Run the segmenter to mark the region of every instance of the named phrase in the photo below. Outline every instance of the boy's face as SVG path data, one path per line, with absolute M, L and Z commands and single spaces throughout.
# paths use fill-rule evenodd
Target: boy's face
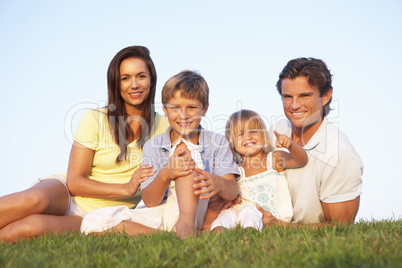
M 196 99 L 189 99 L 181 97 L 181 92 L 177 91 L 174 96 L 165 104 L 163 108 L 165 115 L 168 119 L 170 125 L 173 129 L 170 135 L 172 143 L 181 137 L 192 142 L 193 144 L 197 144 L 199 135 L 198 130 L 202 117 L 206 114 L 208 108 L 207 104 L 205 108 L 200 101 Z

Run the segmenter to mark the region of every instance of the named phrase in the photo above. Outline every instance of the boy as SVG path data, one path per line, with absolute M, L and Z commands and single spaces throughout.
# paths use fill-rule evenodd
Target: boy
M 194 71 L 184 71 L 169 79 L 164 86 L 162 93 L 163 110 L 169 121 L 170 126 L 165 133 L 151 139 L 144 145 L 142 165 L 151 164 L 155 170 L 154 174 L 140 184 L 143 201 L 147 208 L 137 207 L 134 211 L 124 207 L 98 209 L 88 214 L 84 219 L 80 231 L 87 233 L 104 231 L 109 229 L 122 230 L 130 234 L 147 233 L 155 229 L 171 230 L 176 228 L 176 233 L 181 239 L 194 233 L 196 229 L 200 229 L 205 219 L 209 199 L 217 194 L 223 199 L 232 200 L 236 198 L 239 190 L 235 177 L 238 173 L 228 142 L 224 136 L 203 129 L 200 124 L 202 118 L 208 110 L 208 102 L 209 88 L 203 77 Z
M 168 79 L 162 91 L 162 100 L 164 113 L 168 119 L 170 126 L 165 133 L 152 140 L 144 147 L 143 164 L 151 164 L 159 171 L 156 176 L 145 181 L 141 185 L 143 201 L 149 208 L 160 204 L 164 197 L 170 182 L 174 181 L 179 211 L 179 218 L 175 226 L 177 235 L 182 238 L 194 233 L 197 208 L 200 208 L 198 223 L 202 222 L 206 212 L 207 203 L 201 201 L 198 207 L 198 199 L 207 200 L 217 193 L 222 198 L 228 200 L 237 196 L 238 188 L 235 177 L 238 173 L 236 166 L 231 160 L 232 155 L 228 143 L 224 137 L 205 130 L 200 125 L 201 120 L 208 110 L 208 102 L 209 88 L 203 77 L 195 72 L 189 71 L 184 71 Z M 163 161 L 169 156 L 168 161 Z M 159 158 L 163 159 L 161 164 Z M 195 163 L 198 168 L 194 168 Z

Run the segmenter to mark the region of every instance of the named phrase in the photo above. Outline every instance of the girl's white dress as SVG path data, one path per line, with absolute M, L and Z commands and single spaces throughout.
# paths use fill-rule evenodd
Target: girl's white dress
M 240 188 L 240 194 L 242 198 L 241 204 L 236 205 L 229 209 L 222 211 L 217 218 L 211 225 L 211 230 L 219 226 L 229 229 L 234 229 L 238 223 L 244 228 L 251 227 L 262 230 L 262 214 L 256 208 L 257 203 L 263 208 L 271 212 L 273 216 L 281 220 L 291 222 L 293 215 L 291 199 L 286 178 L 285 171 L 281 172 L 277 172 L 273 167 L 272 152 L 267 155 L 267 171 L 252 176 L 246 177 L 244 168 L 239 167 L 240 177 L 238 181 Z

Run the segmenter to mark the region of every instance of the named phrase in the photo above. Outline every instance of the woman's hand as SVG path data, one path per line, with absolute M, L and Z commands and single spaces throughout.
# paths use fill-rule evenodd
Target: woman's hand
M 155 171 L 155 169 L 153 169 L 152 165 L 141 165 L 134 173 L 131 178 L 129 182 L 126 185 L 128 196 L 131 196 L 133 195 L 137 192 L 139 185 L 150 177 L 154 175 Z

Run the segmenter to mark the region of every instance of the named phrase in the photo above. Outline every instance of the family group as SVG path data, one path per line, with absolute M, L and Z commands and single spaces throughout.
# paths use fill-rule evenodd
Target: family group
M 27 190 L 0 197 L 0 242 L 13 242 L 51 233 L 59 233 L 75 231 L 87 234 L 102 234 L 106 232 L 117 232 L 133 235 L 164 231 L 174 231 L 181 239 L 203 232 L 221 232 L 240 227 L 261 230 L 274 225 L 319 227 L 336 223 L 353 224 L 359 207 L 362 184 L 363 163 L 346 136 L 327 119 L 333 92 L 331 73 L 325 62 L 314 58 L 298 58 L 289 61 L 280 73 L 276 87 L 282 100 L 284 113 L 287 119 L 276 122 L 267 128 L 262 117 L 255 111 L 241 110 L 234 113 L 228 118 L 224 136 L 201 127 L 202 118 L 206 116 L 209 106 L 209 86 L 199 72 L 185 70 L 171 77 L 162 88 L 163 117 L 154 111 L 157 73 L 148 48 L 141 46 L 130 46 L 119 51 L 111 61 L 107 72 L 108 104 L 104 108 L 85 111 L 74 137 L 67 172 L 40 178 Z

